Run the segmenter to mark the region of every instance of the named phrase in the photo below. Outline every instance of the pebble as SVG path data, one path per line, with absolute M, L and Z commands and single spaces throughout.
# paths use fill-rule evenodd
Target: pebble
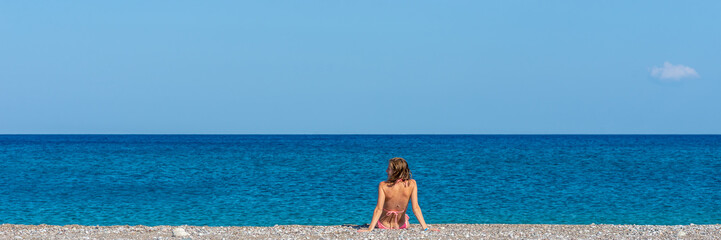
M 599 224 L 587 225 L 514 224 L 433 224 L 433 228 L 441 229 L 439 232 L 423 231 L 419 224 L 411 224 L 409 229 L 395 230 L 376 229 L 370 232 L 357 233 L 357 230 L 368 226 L 350 225 L 324 226 L 282 225 L 267 227 L 238 226 L 234 227 L 183 226 L 130 226 L 126 225 L 104 226 L 92 226 L 70 225 L 63 226 L 47 225 L 24 225 L 2 224 L 0 228 L 0 239 L 162 239 L 166 240 L 171 239 L 180 240 L 196 236 L 200 239 L 372 239 L 517 239 L 680 239 L 721 239 L 721 224 L 709 225 L 624 225 Z
M 172 235 L 175 237 L 185 237 L 190 235 L 182 228 L 174 228 L 172 231 Z

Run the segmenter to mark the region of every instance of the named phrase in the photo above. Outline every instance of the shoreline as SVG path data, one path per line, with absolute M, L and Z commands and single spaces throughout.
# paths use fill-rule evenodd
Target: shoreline
M 75 225 L 39 225 L 1 224 L 0 229 L 0 239 L 282 239 L 416 239 L 544 239 L 709 239 L 721 239 L 721 224 L 699 225 L 624 225 L 602 224 L 577 225 L 541 224 L 428 224 L 434 228 L 439 228 L 440 232 L 422 231 L 420 224 L 413 224 L 406 230 L 391 230 L 375 229 L 371 232 L 358 234 L 357 230 L 367 228 L 369 225 L 341 225 L 325 226 L 303 225 L 278 225 L 270 227 L 242 226 L 193 226 L 185 225 L 175 226 L 163 225 L 159 226 L 129 225 L 97 226 Z

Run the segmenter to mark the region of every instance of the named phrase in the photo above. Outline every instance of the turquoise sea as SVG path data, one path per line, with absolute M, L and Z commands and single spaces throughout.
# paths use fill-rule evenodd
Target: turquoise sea
M 145 225 L 271 226 L 277 224 L 332 225 L 369 223 L 377 196 L 377 184 L 384 179 L 388 158 L 402 157 L 408 160 L 414 178 L 418 181 L 420 206 L 428 223 L 597 224 L 721 224 L 721 135 L 0 135 L 0 223 L 24 224 Z M 418 222 L 410 212 L 412 224 Z

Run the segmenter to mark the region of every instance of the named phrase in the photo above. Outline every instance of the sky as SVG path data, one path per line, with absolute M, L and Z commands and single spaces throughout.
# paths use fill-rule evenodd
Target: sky
M 311 1 L 3 1 L 0 5 L 0 134 L 721 134 L 721 1 Z

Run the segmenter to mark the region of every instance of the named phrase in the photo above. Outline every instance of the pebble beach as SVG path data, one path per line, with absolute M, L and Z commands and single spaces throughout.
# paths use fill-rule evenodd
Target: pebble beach
M 435 224 L 430 226 L 441 231 L 422 231 L 420 225 L 412 224 L 408 230 L 386 230 L 376 229 L 371 232 L 360 233 L 356 230 L 367 228 L 367 225 L 310 226 L 300 225 L 281 225 L 270 227 L 232 226 L 213 227 L 205 226 L 148 226 L 138 225 L 134 226 L 122 225 L 111 226 L 55 225 L 29 225 L 1 224 L 0 229 L 0 239 L 721 239 L 721 224 L 707 225 L 612 225 L 605 224 L 573 225 L 521 224 Z

